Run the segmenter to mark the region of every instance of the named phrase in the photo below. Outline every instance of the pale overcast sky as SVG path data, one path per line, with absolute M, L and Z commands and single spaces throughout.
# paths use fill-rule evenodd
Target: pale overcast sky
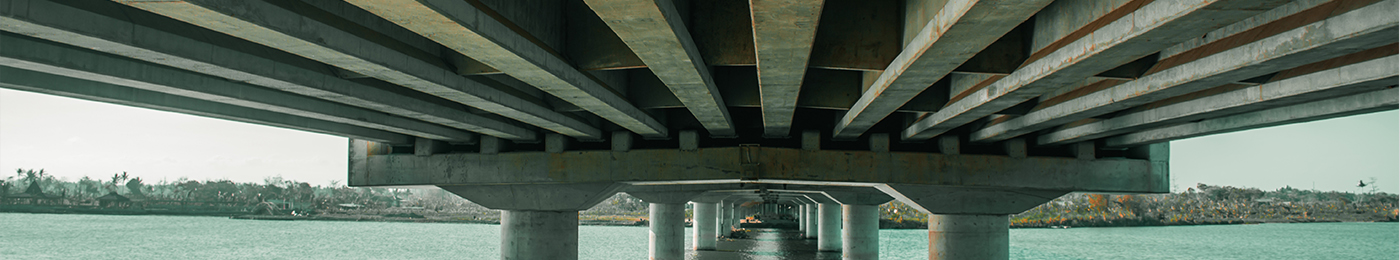
M 334 180 L 344 181 L 346 173 L 346 138 L 314 133 L 11 90 L 0 88 L 0 176 L 13 176 L 15 168 L 42 168 L 56 176 L 73 180 L 86 176 L 105 178 L 122 170 L 153 183 L 185 177 L 196 180 L 228 179 L 240 182 L 261 182 L 265 177 L 277 176 L 323 186 Z M 1174 187 L 1181 189 L 1202 183 L 1273 190 L 1287 185 L 1305 189 L 1355 191 L 1358 180 L 1376 177 L 1381 191 L 1396 193 L 1400 188 L 1400 115 L 1395 110 L 1364 115 L 1197 138 L 1172 143 L 1171 170 Z

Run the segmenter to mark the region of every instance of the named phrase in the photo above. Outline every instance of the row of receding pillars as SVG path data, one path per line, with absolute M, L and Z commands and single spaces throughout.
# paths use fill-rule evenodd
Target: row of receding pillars
M 806 238 L 817 238 L 819 251 L 841 251 L 844 259 L 879 259 L 879 219 L 878 205 L 866 205 L 823 203 L 803 203 L 796 211 L 800 229 Z M 577 259 L 577 211 L 563 211 L 504 210 L 502 217 L 502 259 Z M 929 215 L 929 259 L 1008 259 L 1008 220 L 1006 215 Z M 686 201 L 659 203 L 649 202 L 649 257 L 654 260 L 673 259 L 686 259 L 684 240 Z M 740 219 L 757 212 L 753 208 L 741 213 L 740 200 L 713 202 L 694 202 L 693 250 L 715 250 L 718 238 L 722 232 L 739 227 Z

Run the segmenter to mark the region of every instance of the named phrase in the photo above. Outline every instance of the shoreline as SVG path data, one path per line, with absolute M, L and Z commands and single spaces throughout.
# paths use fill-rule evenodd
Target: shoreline
M 129 209 L 88 209 L 70 208 L 34 209 L 21 210 L 0 207 L 0 213 L 61 214 L 114 215 L 134 216 L 139 215 L 166 216 L 195 216 L 224 217 L 239 220 L 282 221 L 323 221 L 368 222 L 433 223 L 481 224 L 499 225 L 499 219 L 431 218 L 414 214 L 406 216 L 402 214 L 369 215 L 330 214 L 307 216 L 271 215 L 252 215 L 245 212 L 199 212 Z M 1324 223 L 1373 223 L 1396 222 L 1395 220 L 1337 220 L 1319 219 L 1295 220 L 1290 219 L 1278 220 L 1245 219 L 1247 220 L 1216 220 L 1143 223 L 1138 221 L 1106 221 L 1099 220 L 1082 222 L 1069 225 L 1051 225 L 1046 223 L 1011 225 L 1009 229 L 1066 228 L 1117 227 L 1154 227 L 1177 226 L 1234 225 L 1267 224 Z M 626 216 L 600 215 L 579 219 L 579 226 L 622 226 L 643 227 L 647 226 L 646 220 L 606 220 L 630 217 Z M 926 223 L 913 221 L 898 222 L 883 218 L 880 222 L 880 229 L 926 229 Z

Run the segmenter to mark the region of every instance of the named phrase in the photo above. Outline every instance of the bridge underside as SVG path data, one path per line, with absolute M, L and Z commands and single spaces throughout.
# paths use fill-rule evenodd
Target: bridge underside
M 737 203 L 760 200 L 800 219 L 800 227 L 826 251 L 842 251 L 846 259 L 873 259 L 875 205 L 897 199 L 930 214 L 930 259 L 1006 259 L 1006 217 L 1070 192 L 1151 193 L 1168 192 L 1167 141 L 1387 110 L 1397 109 L 1397 0 L 955 0 L 829 1 L 751 0 L 475 0 L 97 1 L 11 0 L 0 2 L 0 87 L 351 137 L 349 184 L 356 186 L 437 186 L 491 208 L 504 210 L 502 259 L 576 259 L 576 212 L 620 191 L 652 202 L 652 259 L 680 259 L 685 203 L 695 203 L 697 250 L 714 249 L 713 237 L 735 224 Z

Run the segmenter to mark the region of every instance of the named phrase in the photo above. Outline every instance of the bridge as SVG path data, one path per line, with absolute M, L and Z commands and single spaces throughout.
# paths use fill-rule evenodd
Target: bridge
M 758 200 L 799 217 L 804 236 L 817 238 L 820 251 L 840 251 L 845 259 L 878 258 L 878 205 L 895 199 L 929 214 L 929 259 L 1007 259 L 1008 216 L 1071 192 L 1122 193 L 1169 193 L 1169 140 L 1397 109 L 1397 0 L 711 0 L 271 0 L 267 1 L 167 0 L 68 1 L 0 0 L 0 87 L 349 137 L 349 184 L 356 186 L 436 186 L 503 213 L 501 259 L 577 259 L 577 212 L 621 191 L 650 202 L 651 259 L 682 259 L 686 249 L 713 250 L 717 232 L 737 223 L 736 204 Z M 683 245 L 686 203 L 694 207 L 695 244 Z

